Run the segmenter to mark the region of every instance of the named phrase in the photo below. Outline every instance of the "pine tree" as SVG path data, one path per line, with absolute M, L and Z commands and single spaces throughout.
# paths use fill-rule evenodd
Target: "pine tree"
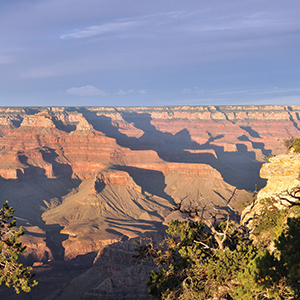
M 3 205 L 0 211 L 0 286 L 3 282 L 9 287 L 13 287 L 16 293 L 20 293 L 21 289 L 26 292 L 30 292 L 32 286 L 38 285 L 36 281 L 31 279 L 35 275 L 31 274 L 32 268 L 30 267 L 26 267 L 22 264 L 18 262 L 18 257 L 20 253 L 25 253 L 26 246 L 17 240 L 24 234 L 23 228 L 21 227 L 16 230 L 16 221 L 13 217 L 14 210 L 11 206 L 10 208 L 7 201 Z

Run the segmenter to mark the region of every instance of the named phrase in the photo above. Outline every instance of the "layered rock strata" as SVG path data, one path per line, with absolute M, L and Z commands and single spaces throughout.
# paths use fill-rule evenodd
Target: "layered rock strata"
M 238 203 L 248 199 L 255 186 L 263 187 L 266 181 L 259 176 L 260 167 L 268 155 L 279 153 L 283 138 L 299 135 L 299 106 L 176 106 L 172 107 L 115 107 L 98 107 L 0 108 L 0 187 L 2 191 L 1 200 L 9 198 L 22 225 L 28 228 L 28 234 L 36 239 L 31 239 L 32 251 L 37 258 L 69 259 L 79 254 L 95 251 L 110 243 L 135 236 L 147 230 L 155 231 L 160 225 L 173 217 L 172 208 L 185 197 L 185 205 L 201 202 L 202 207 L 221 206 L 225 214 L 230 204 L 239 211 Z M 29 233 L 32 228 L 39 228 L 40 234 Z M 39 255 L 36 249 L 42 249 Z
M 300 119 L 300 106 L 176 106 L 172 107 L 96 107 L 0 108 L 0 198 L 3 203 L 6 199 L 16 210 L 17 223 L 24 226 L 26 234 L 22 239 L 28 246 L 27 261 L 36 265 L 37 270 L 56 268 L 54 264 L 63 265 L 98 252 L 94 267 L 54 294 L 53 299 L 76 299 L 79 295 L 85 299 L 126 299 L 126 295 L 134 295 L 139 299 L 147 296 L 145 282 L 151 266 L 136 268 L 131 265 L 132 248 L 130 238 L 135 239 L 147 232 L 151 237 L 163 231 L 168 220 L 183 217 L 174 207 L 180 202 L 183 208 L 194 204 L 203 209 L 202 216 L 206 217 L 217 208 L 221 216 L 229 215 L 238 220 L 239 203 L 249 200 L 256 186 L 260 189 L 268 182 L 267 186 L 259 192 L 258 199 L 273 197 L 283 189 L 291 189 L 298 186 L 299 158 L 296 154 L 280 155 L 270 159 L 270 163 L 263 166 L 260 177 L 259 170 L 270 154 L 279 154 L 285 151 L 282 146 L 283 140 L 291 136 L 299 137 Z M 36 262 L 44 262 L 40 267 Z M 293 172 L 289 171 L 291 165 Z
M 75 278 L 62 290 L 47 297 L 46 300 L 66 300 L 71 299 L 94 300 L 98 299 L 109 300 L 119 299 L 120 300 L 127 300 L 153 299 L 148 293 L 148 288 L 146 283 L 148 279 L 150 271 L 155 269 L 154 263 L 146 262 L 137 264 L 133 257 L 136 253 L 136 249 L 137 245 L 134 239 L 127 240 L 129 241 L 115 243 L 106 247 L 100 251 L 94 261 L 94 266 L 86 272 Z M 163 238 L 163 234 L 143 234 L 137 239 L 141 243 L 147 243 L 152 242 L 158 244 Z

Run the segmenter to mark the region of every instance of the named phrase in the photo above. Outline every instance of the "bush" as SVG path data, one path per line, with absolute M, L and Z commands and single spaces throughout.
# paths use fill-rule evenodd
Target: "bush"
M 291 137 L 285 140 L 284 141 L 284 145 L 290 153 L 291 150 L 292 151 L 296 153 L 300 153 L 300 139 L 298 138 Z
M 169 223 L 165 240 L 156 247 L 152 244 L 139 246 L 135 257 L 140 260 L 153 259 L 159 270 L 151 272 L 147 283 L 151 295 L 160 299 L 179 299 L 183 300 L 196 299 L 299 299 L 300 295 L 299 285 L 300 279 L 300 218 L 287 218 L 288 209 L 281 211 L 273 209 L 269 214 L 263 214 L 256 232 L 256 237 L 277 227 L 276 234 L 271 235 L 268 242 L 253 242 L 246 228 L 238 225 L 228 220 L 218 224 L 205 224 L 201 221 L 192 222 L 173 220 Z M 272 238 L 275 238 L 272 252 L 268 247 Z M 268 208 L 271 200 L 266 200 L 266 212 Z M 290 210 L 294 210 L 293 206 Z
M 180 222 L 177 220 L 172 220 L 169 225 L 166 239 L 156 248 L 151 247 L 151 251 L 145 251 L 145 245 L 139 247 L 137 257 L 141 259 L 152 257 L 156 263 L 160 268 L 158 272 L 151 271 L 148 283 L 149 289 L 149 293 L 153 296 L 163 299 L 208 299 L 211 297 L 226 297 L 230 300 L 239 283 L 236 280 L 237 273 L 244 271 L 256 254 L 256 250 L 249 238 L 248 240 L 246 231 L 229 221 L 214 226 L 212 230 L 207 227 L 202 221 L 196 222 Z

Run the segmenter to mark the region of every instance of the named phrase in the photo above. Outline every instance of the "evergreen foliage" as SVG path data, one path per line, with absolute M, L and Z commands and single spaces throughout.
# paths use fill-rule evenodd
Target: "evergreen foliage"
M 229 219 L 219 224 L 210 224 L 202 220 L 187 222 L 181 222 L 173 219 L 168 225 L 167 236 L 163 242 L 157 246 L 152 245 L 139 245 L 136 257 L 140 260 L 153 259 L 159 271 L 151 271 L 148 282 L 149 292 L 152 296 L 161 299 L 234 299 L 238 300 L 247 299 L 300 299 L 300 227 L 299 206 L 297 205 L 281 210 L 275 207 L 270 199 L 266 199 L 264 211 L 257 221 L 258 226 L 254 231 L 254 235 L 250 235 L 246 227 L 233 223 Z M 289 218 L 292 214 L 293 218 Z
M 11 206 L 10 208 L 7 201 L 3 205 L 0 211 L 0 286 L 3 282 L 9 287 L 13 287 L 16 293 L 20 293 L 21 289 L 26 292 L 30 292 L 31 288 L 37 284 L 36 280 L 32 280 L 33 274 L 31 274 L 32 268 L 24 266 L 17 261 L 20 253 L 25 253 L 26 246 L 23 246 L 21 242 L 17 241 L 19 237 L 24 234 L 22 227 L 15 231 L 16 221 L 13 217 L 14 210 Z
M 289 138 L 284 140 L 284 145 L 287 149 L 288 151 L 292 151 L 296 153 L 300 153 L 300 139 L 298 138 L 291 137 Z
M 282 227 L 287 218 L 287 216 L 291 211 L 288 209 L 283 209 L 279 210 L 274 204 L 273 199 L 268 198 L 261 200 L 262 206 L 263 204 L 263 209 L 261 213 L 261 217 L 257 217 L 255 221 L 255 228 L 253 232 L 259 242 L 266 245 L 270 243 L 273 238 L 277 238 L 282 232 Z

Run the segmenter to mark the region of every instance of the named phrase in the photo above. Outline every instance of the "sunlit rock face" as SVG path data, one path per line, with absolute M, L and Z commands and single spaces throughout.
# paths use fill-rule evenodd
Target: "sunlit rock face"
M 291 152 L 289 153 L 282 154 L 270 157 L 268 163 L 263 164 L 260 173 L 261 177 L 267 179 L 267 183 L 265 187 L 260 190 L 257 195 L 257 198 L 254 203 L 248 206 L 242 213 L 242 221 L 251 228 L 254 215 L 260 215 L 263 208 L 265 199 L 271 199 L 274 206 L 278 207 L 280 209 L 284 209 L 300 197 L 298 190 L 300 186 L 300 154 Z
M 264 166 L 260 174 L 261 166 L 271 154 L 279 154 L 285 151 L 282 146 L 283 140 L 291 136 L 299 136 L 300 122 L 299 118 L 300 106 L 175 106 L 171 107 L 92 107 L 0 108 L 0 197 L 3 202 L 8 199 L 15 209 L 19 224 L 28 229 L 28 249 L 37 260 L 53 259 L 58 260 L 68 259 L 101 249 L 108 244 L 137 236 L 146 231 L 158 232 L 168 220 L 177 216 L 171 209 L 184 198 L 184 205 L 199 203 L 208 210 L 216 205 L 228 213 L 228 204 L 240 211 L 239 203 L 249 199 L 256 186 L 259 190 L 265 186 L 270 171 Z M 268 193 L 273 180 L 269 180 L 268 185 L 260 193 Z M 296 158 L 291 156 L 286 161 L 297 165 Z M 281 155 L 270 160 L 274 166 Z M 278 165 L 285 164 L 281 160 Z M 286 184 L 281 180 L 280 185 Z
M 264 164 L 261 169 L 260 174 L 262 178 L 266 178 L 268 180 L 265 187 L 259 191 L 258 196 L 260 198 L 266 198 L 271 197 L 283 191 L 289 190 L 300 185 L 299 174 L 300 176 L 300 155 L 296 153 L 288 153 L 279 155 L 269 158 L 270 163 Z
M 258 198 L 268 197 L 298 184 L 299 160 L 296 154 L 281 155 L 285 150 L 281 143 L 288 137 L 299 137 L 300 119 L 300 106 L 175 106 L 171 107 L 96 107 L 0 108 L 0 198 L 2 203 L 7 200 L 14 209 L 18 225 L 23 225 L 26 233 L 21 239 L 27 246 L 26 261 L 39 267 L 35 270 L 51 270 L 46 280 L 40 280 L 38 292 L 31 292 L 33 299 L 103 299 L 125 299 L 129 295 L 135 295 L 136 299 L 147 299 L 146 279 L 153 266 L 133 266 L 132 256 L 135 245 L 134 240 L 146 237 L 153 240 L 163 235 L 168 220 L 185 217 L 173 208 L 183 200 L 182 207 L 187 208 L 191 205 L 198 205 L 204 218 L 217 207 L 221 217 L 228 214 L 238 220 L 241 210 L 239 203 L 249 201 L 256 187 L 259 191 Z M 69 276 L 73 271 L 77 274 L 70 285 L 62 286 L 63 277 Z M 86 259 L 91 269 L 85 273 L 77 270 L 86 265 Z M 64 274 L 63 264 L 69 264 Z M 52 274 L 57 269 L 57 281 Z M 274 158 L 267 159 L 271 154 L 277 154 Z M 90 255 L 95 258 L 93 267 Z

